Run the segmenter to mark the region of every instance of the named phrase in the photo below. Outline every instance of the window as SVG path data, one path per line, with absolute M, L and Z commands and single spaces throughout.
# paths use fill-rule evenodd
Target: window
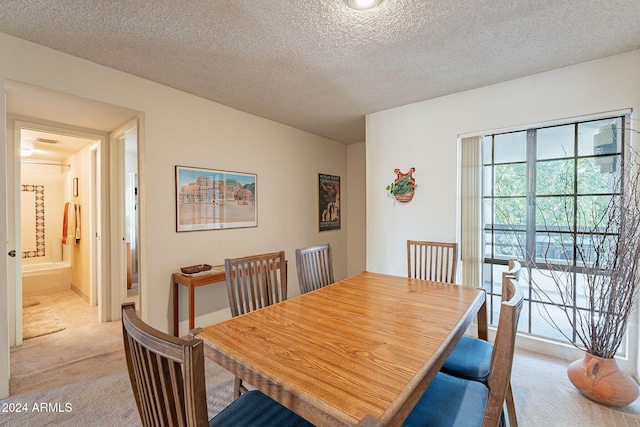
M 611 235 L 612 230 L 599 225 L 602 218 L 597 215 L 618 192 L 621 177 L 619 167 L 625 144 L 623 131 L 627 116 L 607 118 L 484 136 L 482 140 L 484 256 L 483 282 L 488 294 L 488 321 L 496 325 L 501 299 L 501 276 L 510 258 L 517 258 L 526 264 L 520 283 L 525 289 L 525 301 L 519 325 L 519 331 L 566 343 L 567 338 L 576 339 L 563 311 L 540 298 L 533 288 L 534 284 L 552 296 L 554 301 L 574 313 L 584 308 L 579 301 L 571 306 L 564 306 L 553 282 L 548 279 L 552 264 L 563 265 L 567 280 L 575 290 L 580 289 L 582 260 L 577 250 L 594 257 L 586 235 L 595 231 L 603 236 Z M 561 329 L 562 333 L 550 325 L 549 319 Z

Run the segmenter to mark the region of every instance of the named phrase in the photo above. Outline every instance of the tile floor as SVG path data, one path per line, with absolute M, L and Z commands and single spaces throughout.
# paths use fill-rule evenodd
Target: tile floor
M 93 323 L 98 323 L 98 306 L 92 307 L 79 296 L 71 290 L 66 290 L 49 293 L 36 295 L 29 298 L 39 301 L 41 308 L 48 308 L 55 313 L 60 320 L 65 324 L 67 329 L 71 329 Z
M 49 293 L 36 295 L 29 297 L 38 300 L 41 306 L 51 309 L 59 318 L 66 325 L 66 329 L 71 329 L 94 323 L 99 323 L 98 314 L 98 306 L 91 306 L 80 296 L 70 290 Z M 137 287 L 128 291 L 127 301 L 135 300 L 138 306 L 137 295 Z

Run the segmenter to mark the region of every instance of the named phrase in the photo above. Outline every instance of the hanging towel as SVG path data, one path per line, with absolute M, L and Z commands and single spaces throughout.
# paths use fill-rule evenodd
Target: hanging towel
M 67 243 L 68 228 L 69 212 L 69 207 L 70 203 L 68 201 L 64 206 L 63 220 L 62 237 L 62 243 L 65 244 Z
M 80 204 L 76 204 L 69 202 L 65 204 L 65 209 L 63 221 L 63 244 L 71 245 L 75 245 L 80 238 Z

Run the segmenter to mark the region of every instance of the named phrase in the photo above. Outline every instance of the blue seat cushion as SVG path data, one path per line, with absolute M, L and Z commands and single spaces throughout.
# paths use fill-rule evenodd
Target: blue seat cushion
M 482 426 L 483 418 L 489 395 L 488 387 L 479 382 L 462 379 L 439 372 L 436 376 L 404 422 L 402 427 L 467 427 Z
M 488 381 L 491 359 L 493 351 L 493 345 L 483 340 L 466 336 L 462 337 L 443 365 L 441 371 L 454 376 L 481 382 L 486 385 Z
M 288 427 L 313 427 L 313 425 L 301 417 L 267 396 L 256 389 L 243 394 L 212 419 L 208 422 L 210 427 Z

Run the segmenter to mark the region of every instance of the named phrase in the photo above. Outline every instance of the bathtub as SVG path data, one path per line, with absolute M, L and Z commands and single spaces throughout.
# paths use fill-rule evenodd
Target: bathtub
M 71 269 L 70 264 L 63 262 L 49 262 L 45 263 L 22 265 L 22 296 L 30 296 L 39 294 L 71 289 Z

